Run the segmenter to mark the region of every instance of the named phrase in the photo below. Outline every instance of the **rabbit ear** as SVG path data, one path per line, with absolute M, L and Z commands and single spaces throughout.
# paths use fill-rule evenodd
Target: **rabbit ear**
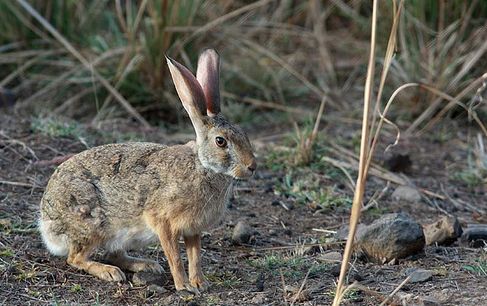
M 198 138 L 200 137 L 204 129 L 203 118 L 206 112 L 205 97 L 201 86 L 191 71 L 173 59 L 166 56 L 167 63 L 175 86 L 179 97 L 193 124 Z
M 218 53 L 213 49 L 207 49 L 200 55 L 198 63 L 197 72 L 197 79 L 201 86 L 203 90 L 205 97 L 206 101 L 207 115 L 211 117 L 219 113 L 220 111 L 220 99 L 219 76 L 219 72 L 220 66 Z

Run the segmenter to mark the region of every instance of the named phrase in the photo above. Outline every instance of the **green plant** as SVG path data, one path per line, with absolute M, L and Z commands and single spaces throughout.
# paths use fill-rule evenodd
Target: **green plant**
M 486 260 L 482 260 L 478 259 L 480 260 L 476 260 L 475 264 L 468 265 L 464 265 L 463 267 L 465 270 L 470 272 L 478 276 L 485 277 L 487 277 L 487 262 Z
M 309 269 L 310 270 L 309 277 L 314 277 L 327 270 L 330 266 L 323 264 L 317 264 L 310 261 L 304 257 L 298 256 L 286 256 L 279 254 L 275 254 L 273 255 L 266 255 L 265 257 L 252 260 L 249 263 L 251 266 L 268 271 L 274 276 L 278 276 L 282 272 L 283 276 L 291 279 L 295 281 L 303 278 Z
M 234 273 L 230 271 L 223 271 L 221 272 L 207 273 L 206 276 L 209 281 L 214 284 L 224 287 L 229 288 L 233 288 L 239 285 L 241 281 L 241 279 Z
M 73 284 L 70 289 L 71 292 L 76 293 L 83 291 L 83 289 L 81 285 L 79 284 Z
M 344 194 L 338 193 L 333 187 L 327 186 L 323 186 L 320 175 L 307 171 L 301 171 L 297 170 L 286 173 L 282 183 L 274 187 L 275 193 L 279 195 L 282 195 L 294 198 L 298 204 L 305 204 L 324 209 L 331 209 L 339 207 L 349 207 L 351 204 L 351 198 Z
M 82 134 L 82 130 L 79 124 L 72 122 L 64 122 L 60 120 L 48 117 L 36 117 L 31 122 L 31 127 L 34 131 L 42 133 L 47 135 L 51 137 L 72 137 L 79 138 Z

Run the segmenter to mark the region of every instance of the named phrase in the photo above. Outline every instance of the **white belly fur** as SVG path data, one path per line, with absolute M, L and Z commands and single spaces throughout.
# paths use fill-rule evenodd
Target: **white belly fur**
M 105 243 L 105 247 L 107 251 L 127 250 L 140 248 L 149 244 L 156 241 L 156 235 L 151 229 L 144 225 L 141 225 L 128 228 L 124 228 L 117 231 L 113 238 Z

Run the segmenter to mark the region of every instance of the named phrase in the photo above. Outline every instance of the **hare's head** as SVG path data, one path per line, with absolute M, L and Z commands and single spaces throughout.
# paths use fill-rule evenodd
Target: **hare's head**
M 168 66 L 179 97 L 190 118 L 196 133 L 196 141 L 199 160 L 203 166 L 216 172 L 228 175 L 237 178 L 243 178 L 251 176 L 256 168 L 256 161 L 248 137 L 241 128 L 228 122 L 220 113 L 219 68 L 219 55 L 215 50 L 207 49 L 199 57 L 196 77 L 184 66 L 172 59 L 167 57 Z

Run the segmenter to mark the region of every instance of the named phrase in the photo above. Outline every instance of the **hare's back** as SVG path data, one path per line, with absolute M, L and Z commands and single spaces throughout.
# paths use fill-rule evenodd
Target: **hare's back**
M 154 155 L 168 147 L 155 143 L 135 142 L 133 143 L 109 144 L 93 148 L 82 152 L 65 161 L 58 169 L 58 171 L 67 171 L 75 173 L 82 172 L 83 174 L 97 177 L 112 176 L 120 176 L 135 171 L 139 172 L 143 168 L 147 167 Z
M 153 159 L 158 158 L 167 147 L 159 144 L 151 143 L 126 143 L 122 144 L 112 144 L 96 147 L 82 152 L 72 157 L 59 166 L 51 177 L 41 202 L 41 211 L 46 213 L 51 209 L 53 214 L 64 214 L 67 209 L 72 210 L 73 206 L 83 210 L 92 210 L 97 207 L 103 206 L 116 211 L 121 211 L 113 205 L 131 210 L 135 204 L 142 204 L 150 186 L 151 179 L 146 175 L 156 175 L 151 171 L 146 170 L 151 167 Z

